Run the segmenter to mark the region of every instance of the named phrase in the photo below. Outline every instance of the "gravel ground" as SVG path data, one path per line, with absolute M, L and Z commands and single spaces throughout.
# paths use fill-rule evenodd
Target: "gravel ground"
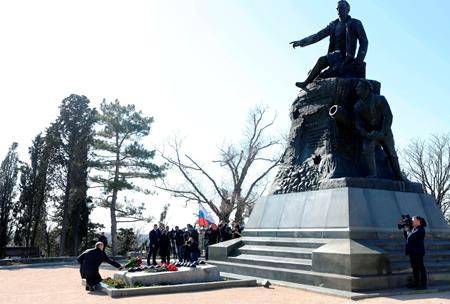
M 41 304 L 50 304 L 54 303 L 69 304 L 91 304 L 112 303 L 119 304 L 123 303 L 132 304 L 144 303 L 159 304 L 169 304 L 173 303 L 180 304 L 232 304 L 236 303 L 255 304 L 286 304 L 291 303 L 295 304 L 342 303 L 356 303 L 360 304 L 373 303 L 385 304 L 394 303 L 415 303 L 419 304 L 434 303 L 450 303 L 450 293 L 443 293 L 408 296 L 401 296 L 389 298 L 379 298 L 356 301 L 289 288 L 275 286 L 269 289 L 261 287 L 226 289 L 192 293 L 182 293 L 163 295 L 144 296 L 115 299 L 98 292 L 86 292 L 81 284 L 78 268 L 67 266 L 65 267 L 52 267 L 30 268 L 11 270 L 0 270 L 0 304 Z M 102 277 L 112 276 L 113 271 L 108 269 L 101 269 Z

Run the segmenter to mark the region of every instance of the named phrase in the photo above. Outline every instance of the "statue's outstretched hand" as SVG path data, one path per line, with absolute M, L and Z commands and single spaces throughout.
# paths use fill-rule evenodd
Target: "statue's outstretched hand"
M 289 43 L 293 45 L 292 46 L 294 49 L 299 46 L 302 47 L 306 45 L 304 44 L 303 40 L 299 40 L 297 41 L 293 41 Z

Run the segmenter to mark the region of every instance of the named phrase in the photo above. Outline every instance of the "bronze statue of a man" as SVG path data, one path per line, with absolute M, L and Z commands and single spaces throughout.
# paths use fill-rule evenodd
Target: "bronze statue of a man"
M 339 18 L 331 22 L 328 26 L 317 33 L 300 40 L 291 42 L 293 48 L 300 46 L 303 47 L 315 43 L 330 35 L 330 43 L 327 55 L 320 57 L 304 82 L 297 82 L 296 86 L 304 89 L 306 86 L 317 78 L 324 69 L 328 67 L 333 71 L 329 77 L 345 77 L 350 73 L 349 77 L 360 77 L 365 78 L 365 69 L 364 59 L 366 55 L 368 47 L 368 42 L 364 28 L 361 21 L 350 17 L 349 13 L 350 9 L 349 2 L 342 0 L 338 2 L 337 10 Z M 357 41 L 359 41 L 359 50 L 355 59 L 357 45 Z M 348 71 L 363 70 L 364 72 L 351 72 Z
M 381 145 L 388 158 L 391 167 L 396 179 L 402 180 L 402 176 L 395 148 L 394 140 L 391 128 L 393 117 L 388 103 L 384 96 L 374 94 L 372 86 L 367 80 L 361 79 L 356 86 L 356 90 L 359 100 L 354 104 L 355 126 L 358 132 L 363 138 L 363 155 L 368 168 L 368 177 L 377 177 L 377 172 L 375 154 L 375 148 L 379 145 Z

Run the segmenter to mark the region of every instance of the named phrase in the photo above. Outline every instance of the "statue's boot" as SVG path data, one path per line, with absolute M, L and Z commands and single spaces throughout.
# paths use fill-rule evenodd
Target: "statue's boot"
M 325 56 L 319 58 L 316 64 L 312 70 L 309 73 L 306 80 L 303 82 L 296 82 L 296 86 L 300 88 L 305 89 L 307 85 L 314 81 L 320 74 L 322 70 L 329 66 L 328 61 Z
M 306 87 L 308 83 L 306 81 L 304 82 L 296 82 L 295 84 L 298 88 L 305 89 L 306 89 Z

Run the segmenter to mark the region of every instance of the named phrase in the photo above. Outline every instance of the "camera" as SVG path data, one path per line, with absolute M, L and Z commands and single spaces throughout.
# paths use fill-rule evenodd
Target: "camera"
M 406 227 L 406 228 L 411 229 L 412 227 L 412 219 L 409 214 L 405 214 L 407 215 L 401 215 L 402 219 L 400 221 L 398 225 L 398 229 L 400 230 Z

